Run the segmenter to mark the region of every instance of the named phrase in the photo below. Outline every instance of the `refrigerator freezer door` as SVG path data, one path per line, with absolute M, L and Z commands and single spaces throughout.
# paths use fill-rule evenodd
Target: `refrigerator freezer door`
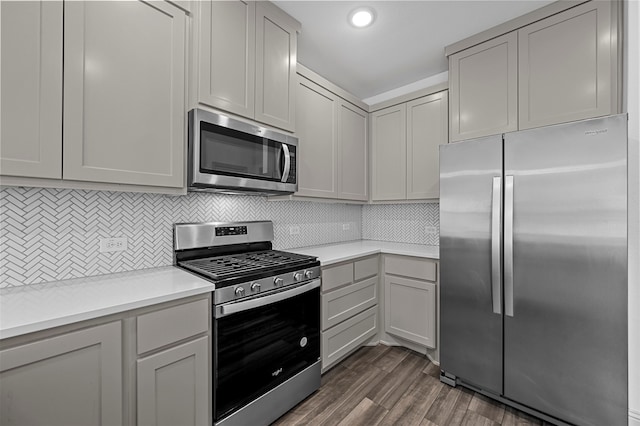
M 451 144 L 440 147 L 440 209 L 441 367 L 445 372 L 456 376 L 465 382 L 500 394 L 502 390 L 502 322 L 500 292 L 500 242 L 494 239 L 500 237 L 501 229 L 492 228 L 492 221 L 500 226 L 501 204 L 501 193 L 493 194 L 494 190 L 501 192 L 500 180 L 502 173 L 502 136 L 489 137 Z
M 505 233 L 505 266 L 509 263 L 507 246 L 512 243 L 513 292 L 505 292 L 506 306 L 504 345 L 504 396 L 567 422 L 583 425 L 627 424 L 627 177 L 626 154 L 627 150 L 626 115 L 623 115 L 507 134 L 504 141 L 505 176 L 513 176 L 513 240 Z

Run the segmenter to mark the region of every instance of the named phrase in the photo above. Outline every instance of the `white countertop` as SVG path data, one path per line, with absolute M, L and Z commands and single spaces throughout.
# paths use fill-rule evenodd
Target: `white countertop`
M 214 284 L 175 267 L 174 266 L 142 270 L 16 287 L 0 289 L 0 339 L 7 338 L 81 321 L 117 313 L 213 291 Z
M 381 253 L 420 257 L 439 260 L 439 246 L 434 246 L 371 240 L 360 240 L 349 242 L 289 249 L 287 251 L 319 257 L 322 267 L 336 263 L 350 260 L 369 255 Z

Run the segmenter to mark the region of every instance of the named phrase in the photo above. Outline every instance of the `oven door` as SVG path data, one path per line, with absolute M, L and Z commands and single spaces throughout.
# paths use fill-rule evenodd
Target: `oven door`
M 233 303 L 217 306 L 215 310 L 214 328 L 214 421 L 219 421 L 318 361 L 320 357 L 320 280 L 318 279 L 268 295 Z

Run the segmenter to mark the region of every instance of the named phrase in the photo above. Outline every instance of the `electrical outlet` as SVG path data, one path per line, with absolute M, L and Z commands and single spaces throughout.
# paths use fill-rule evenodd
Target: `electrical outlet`
M 99 251 L 103 253 L 106 252 L 114 252 L 123 251 L 127 250 L 127 237 L 115 237 L 113 238 L 100 238 L 99 241 L 100 247 Z
M 299 235 L 300 233 L 300 227 L 298 226 L 290 226 L 289 229 L 289 234 L 292 235 Z
M 342 226 L 342 230 L 344 231 L 348 231 L 350 228 L 350 224 L 348 223 L 343 223 Z
M 433 226 L 425 226 L 425 232 L 428 234 L 434 235 L 437 234 L 437 228 Z

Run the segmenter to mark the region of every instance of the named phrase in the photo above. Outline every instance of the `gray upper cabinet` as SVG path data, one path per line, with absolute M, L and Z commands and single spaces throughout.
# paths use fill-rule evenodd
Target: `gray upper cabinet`
M 412 200 L 433 199 L 439 198 L 439 146 L 448 142 L 448 90 L 442 90 L 398 105 L 378 110 L 370 114 L 371 124 L 371 163 L 372 201 Z
M 256 7 L 256 99 L 255 120 L 290 131 L 295 131 L 295 99 L 297 51 L 297 32 L 301 28 L 291 17 L 269 2 L 259 1 Z
M 236 1 L 203 1 L 198 3 L 200 10 L 200 29 L 198 98 L 201 103 L 246 117 L 254 117 L 255 91 L 255 35 L 256 7 L 254 2 Z
M 615 38 L 612 34 L 611 3 L 606 1 L 591 1 L 525 27 L 518 31 L 519 49 L 519 128 L 524 129 L 606 115 L 615 113 L 617 108 L 617 54 Z
M 338 198 L 350 200 L 367 201 L 368 197 L 368 181 L 367 128 L 368 122 L 367 113 L 347 102 L 340 100 L 338 107 L 338 157 L 337 161 L 338 177 Z
M 197 71 L 191 80 L 197 87 L 192 105 L 199 104 L 222 110 L 292 132 L 295 128 L 297 34 L 300 30 L 300 24 L 270 2 L 206 0 L 198 3 L 195 8 L 196 20 L 195 67 Z
M 182 10 L 166 2 L 129 1 L 125 2 L 69 2 L 65 4 L 64 89 L 64 118 L 63 137 L 64 149 L 63 178 L 74 180 L 172 187 L 183 187 L 184 136 L 185 132 L 185 56 L 186 16 Z
M 63 6 L 61 1 L 24 2 L 20 1 L 1 1 L 1 11 L 1 60 L 0 173 L 4 175 L 60 179 L 62 175 L 62 51 L 63 29 Z
M 294 196 L 359 201 L 366 201 L 368 197 L 367 176 L 368 178 L 367 139 L 368 113 L 342 98 L 317 82 L 332 87 L 328 82 L 306 70 L 305 75 L 297 74 L 296 96 L 298 151 L 298 190 Z M 315 77 L 313 82 L 310 77 Z
M 127 1 L 123 2 L 65 2 L 63 15 L 63 2 L 8 2 L 2 1 L 2 93 L 0 171 L 5 185 L 38 186 L 98 189 L 126 189 L 177 193 L 184 188 L 185 112 L 185 78 L 186 16 L 184 11 L 168 2 Z
M 123 424 L 122 341 L 120 320 L 45 339 L 0 351 L 0 425 L 112 425 Z
M 298 86 L 296 91 L 298 123 L 297 136 L 299 140 L 298 153 L 298 190 L 296 194 L 300 196 L 331 198 L 336 198 L 338 189 L 337 156 L 337 114 L 338 102 L 333 94 L 320 86 L 302 76 L 298 76 Z
M 439 198 L 439 146 L 448 143 L 448 91 L 442 91 L 407 103 L 407 199 L 432 199 Z
M 620 112 L 620 31 L 618 23 L 621 5 L 620 1 L 587 1 L 576 6 L 574 2 L 557 2 L 447 47 L 450 71 L 450 141 L 456 141 L 613 114 Z
M 370 113 L 371 125 L 372 171 L 372 200 L 401 200 L 406 198 L 406 104 L 401 104 Z
M 513 32 L 477 45 L 449 57 L 450 111 L 450 141 L 456 141 L 517 130 L 518 70 L 517 33 Z

